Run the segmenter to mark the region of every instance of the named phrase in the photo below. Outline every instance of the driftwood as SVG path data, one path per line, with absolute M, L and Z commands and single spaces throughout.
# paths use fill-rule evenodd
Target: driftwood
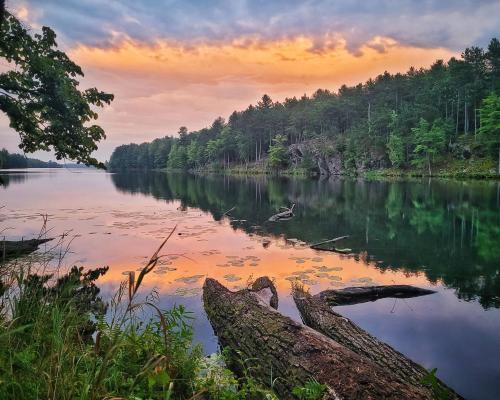
M 435 293 L 435 291 L 421 288 L 409 285 L 387 285 L 383 286 L 371 286 L 351 287 L 335 290 L 325 290 L 312 297 L 318 298 L 332 306 L 356 304 L 365 302 L 374 301 L 383 298 L 410 298 Z
M 275 214 L 268 219 L 268 221 L 273 222 L 275 222 L 284 219 L 288 219 L 294 216 L 293 212 L 295 205 L 296 204 L 292 204 L 291 208 L 281 207 L 280 208 L 286 210 L 279 213 Z
M 293 388 L 305 385 L 309 380 L 313 379 L 326 386 L 327 390 L 323 399 L 433 399 L 433 394 L 429 388 L 411 383 L 399 374 L 382 366 L 365 356 L 328 337 L 281 314 L 268 304 L 276 290 L 268 278 L 260 278 L 257 285 L 249 289 L 232 292 L 215 280 L 208 277 L 203 288 L 203 299 L 206 312 L 222 346 L 229 350 L 229 367 L 238 374 L 245 370 L 258 382 L 266 386 L 273 386 L 280 399 L 291 399 Z M 277 298 L 272 305 L 277 305 Z
M 326 244 L 330 244 L 345 239 L 349 237 L 349 235 L 344 235 L 346 236 L 342 236 L 328 240 L 327 240 L 310 245 L 310 248 L 313 249 L 323 251 L 328 251 L 344 253 L 352 251 L 349 249 L 338 249 L 334 247 L 330 248 L 321 247 Z
M 19 257 L 25 255 L 29 254 L 37 250 L 40 245 L 49 241 L 53 239 L 51 237 L 46 239 L 34 239 L 18 241 L 0 241 L 0 262 Z
M 308 326 L 330 338 L 361 356 L 370 360 L 385 370 L 414 385 L 420 386 L 422 381 L 429 373 L 426 369 L 371 335 L 346 318 L 333 311 L 327 303 L 328 299 L 331 299 L 331 292 L 341 293 L 335 300 L 337 304 L 352 304 L 362 302 L 372 293 L 379 293 L 378 298 L 387 297 L 411 297 L 429 294 L 434 292 L 415 287 L 404 285 L 385 286 L 372 287 L 365 291 L 359 290 L 362 288 L 348 288 L 344 291 L 326 291 L 314 296 L 305 291 L 302 287 L 295 285 L 292 291 L 293 297 L 304 323 Z M 445 393 L 448 399 L 458 399 L 462 398 L 438 379 L 436 384 L 440 393 Z
M 229 209 L 222 214 L 222 216 L 230 215 L 230 213 L 236 209 L 236 206 L 233 206 L 233 207 Z

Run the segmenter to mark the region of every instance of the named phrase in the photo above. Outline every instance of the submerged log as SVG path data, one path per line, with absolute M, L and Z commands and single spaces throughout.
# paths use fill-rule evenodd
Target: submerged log
M 321 292 L 314 296 L 319 298 L 332 306 L 356 304 L 365 302 L 374 301 L 383 298 L 411 298 L 435 293 L 435 291 L 421 288 L 409 285 L 386 285 L 382 286 L 371 286 L 351 287 L 335 290 L 326 290 Z
M 302 287 L 295 285 L 292 291 L 293 297 L 304 323 L 308 326 L 330 338 L 361 356 L 372 361 L 384 370 L 416 386 L 421 386 L 424 378 L 430 374 L 427 370 L 391 347 L 368 333 L 343 316 L 333 311 L 327 303 L 329 297 L 324 295 L 326 291 L 314 296 L 305 291 Z M 428 294 L 434 292 L 405 285 L 395 285 L 393 289 L 388 285 L 385 290 L 378 286 L 376 290 L 361 291 L 356 288 L 346 288 L 344 299 L 337 297 L 336 301 L 340 299 L 342 304 L 353 304 L 357 302 L 364 302 L 367 295 L 372 292 L 385 293 L 384 297 L 400 297 L 402 293 L 406 298 L 411 293 L 415 296 Z M 438 391 L 447 395 L 447 399 L 460 399 L 461 397 L 455 393 L 443 383 L 437 379 Z M 402 286 L 404 290 L 395 290 Z
M 338 249 L 335 247 L 328 248 L 322 247 L 326 244 L 330 244 L 335 243 L 344 239 L 349 238 L 349 235 L 344 235 L 346 236 L 342 236 L 331 239 L 316 243 L 310 245 L 310 248 L 316 250 L 324 251 L 328 251 L 342 253 L 347 253 L 351 252 L 351 249 Z
M 281 208 L 285 210 L 285 211 L 278 213 L 272 216 L 268 219 L 268 221 L 273 222 L 275 222 L 284 219 L 288 219 L 294 216 L 293 212 L 295 205 L 296 204 L 291 204 L 293 205 L 289 208 L 283 207 L 279 207 Z
M 345 235 L 343 236 L 342 236 L 327 240 L 312 244 L 309 246 L 312 248 L 322 245 L 336 242 L 344 239 L 349 238 L 349 235 Z
M 302 325 L 283 315 L 269 305 L 269 292 L 273 293 L 273 284 L 266 278 L 261 278 L 258 287 L 232 292 L 215 280 L 208 277 L 203 288 L 203 299 L 206 312 L 222 346 L 229 349 L 230 359 L 229 367 L 234 371 L 241 374 L 244 370 L 258 382 L 268 387 L 272 385 L 280 398 L 287 399 L 293 398 L 292 392 L 295 387 L 304 386 L 309 380 L 314 379 L 320 383 L 326 385 L 327 391 L 323 399 L 429 399 L 433 397 L 431 390 L 425 387 L 412 384 L 394 372 L 382 367 L 365 356 L 356 353 L 342 344 L 306 326 Z M 262 279 L 266 280 L 267 285 L 262 284 Z M 264 290 L 268 291 L 267 295 L 263 295 Z
M 222 218 L 223 217 L 227 215 L 231 215 L 229 214 L 236 209 L 236 206 L 233 206 L 233 207 L 229 209 L 222 214 Z
M 51 237 L 46 239 L 34 239 L 18 241 L 0 241 L 0 261 L 4 261 L 22 256 L 27 255 L 37 250 L 40 245 L 49 241 L 53 240 Z

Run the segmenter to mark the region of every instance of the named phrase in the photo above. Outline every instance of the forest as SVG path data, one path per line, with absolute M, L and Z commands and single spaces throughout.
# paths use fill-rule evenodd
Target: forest
M 500 144 L 500 42 L 494 37 L 486 49 L 475 47 L 465 48 L 460 59 L 452 58 L 447 62 L 439 59 L 427 69 L 410 68 L 406 74 L 386 72 L 364 83 L 349 87 L 344 85 L 336 92 L 319 88 L 311 97 L 287 98 L 281 103 L 264 94 L 259 102 L 242 111 L 234 111 L 226 121 L 219 116 L 210 127 L 190 132 L 184 126 L 179 129 L 177 137 L 167 136 L 149 143 L 122 145 L 114 150 L 109 163 L 111 169 L 133 168 L 156 169 L 218 169 L 239 166 L 260 166 L 272 170 L 299 168 L 311 172 L 321 170 L 321 163 L 337 158 L 337 172 L 357 172 L 383 168 L 408 169 L 420 169 L 432 175 L 433 164 L 455 160 L 488 159 L 495 170 Z
M 9 153 L 5 148 L 0 151 L 0 169 L 27 168 L 59 168 L 62 166 L 56 162 L 50 161 L 46 162 L 38 159 L 30 158 L 20 154 L 14 153 Z

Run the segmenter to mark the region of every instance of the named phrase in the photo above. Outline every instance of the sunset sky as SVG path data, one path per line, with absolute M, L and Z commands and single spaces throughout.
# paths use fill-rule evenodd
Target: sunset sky
M 7 0 L 7 7 L 35 30 L 46 24 L 57 32 L 59 45 L 81 66 L 86 74 L 81 86 L 96 86 L 100 89 L 115 94 L 115 101 L 100 113 L 99 123 L 105 128 L 108 138 L 95 154 L 102 160 L 108 159 L 114 147 L 123 143 L 148 141 L 158 137 L 175 134 L 182 124 L 192 131 L 208 125 L 218 116 L 226 118 L 234 110 L 240 110 L 255 102 L 266 92 L 275 100 L 312 93 L 319 88 L 335 90 L 342 84 L 355 84 L 383 72 L 404 72 L 411 66 L 427 66 L 437 59 L 448 59 L 470 45 L 486 46 L 491 37 L 500 35 L 500 1 L 458 0 L 453 1 L 439 0 L 308 1 L 280 0 L 271 1 L 113 0 Z M 2 114 L 0 118 L 0 146 L 16 152 L 19 139 Z M 37 154 L 40 158 L 49 159 L 50 155 Z

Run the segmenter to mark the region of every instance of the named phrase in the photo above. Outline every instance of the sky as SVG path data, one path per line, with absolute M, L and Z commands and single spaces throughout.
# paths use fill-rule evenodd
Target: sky
M 7 0 L 7 8 L 35 31 L 46 25 L 55 30 L 59 46 L 82 67 L 85 74 L 81 84 L 83 88 L 95 86 L 101 90 L 115 94 L 114 103 L 99 112 L 98 123 L 106 130 L 107 140 L 100 144 L 94 155 L 102 161 L 108 159 L 114 147 L 126 143 L 147 141 L 167 135 L 175 135 L 180 126 L 187 126 L 189 130 L 196 130 L 209 125 L 219 116 L 227 118 L 233 110 L 241 110 L 257 102 L 264 92 L 276 100 L 313 93 L 318 89 L 336 90 L 343 84 L 357 84 L 384 72 L 406 72 L 410 66 L 427 67 L 436 60 L 458 56 L 465 47 L 475 45 L 485 47 L 492 37 L 500 37 L 500 0 L 302 0 L 211 0 Z M 16 152 L 19 139 L 4 116 L 0 114 L 0 146 Z M 50 154 L 36 153 L 37 158 L 52 159 Z

